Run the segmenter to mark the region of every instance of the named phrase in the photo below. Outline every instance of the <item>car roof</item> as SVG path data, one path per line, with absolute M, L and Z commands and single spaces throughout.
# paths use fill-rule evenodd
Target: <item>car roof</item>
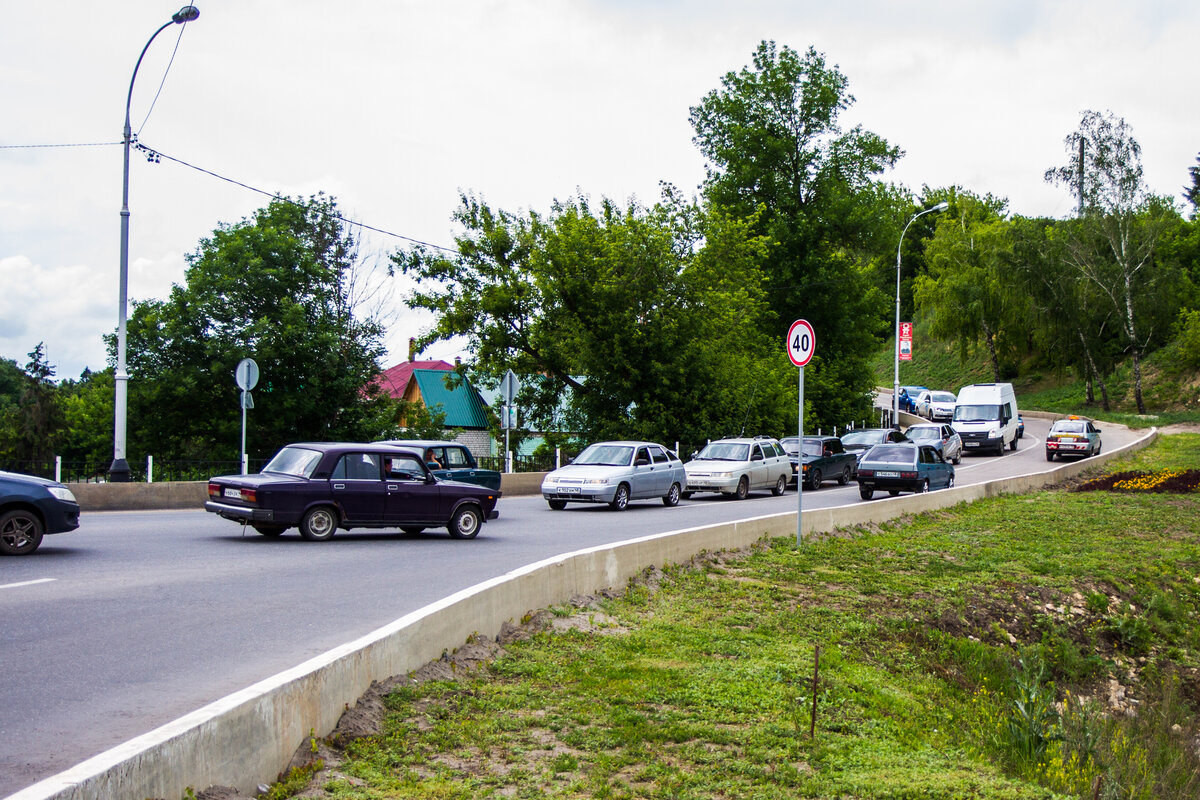
M 452 445 L 466 447 L 460 442 L 456 442 L 448 440 L 429 440 L 413 439 L 401 440 L 398 439 L 394 440 L 380 440 L 373 443 L 376 444 L 398 446 L 424 447 L 439 446 L 445 446 Z
M 653 445 L 669 449 L 664 445 L 655 442 L 635 440 L 607 440 L 605 441 L 595 442 L 588 446 L 601 445 L 634 446 L 638 447 L 648 445 Z
M 286 447 L 295 447 L 316 450 L 325 453 L 344 450 L 353 450 L 359 452 L 381 453 L 394 452 L 400 449 L 415 450 L 419 448 L 397 443 L 370 443 L 348 442 L 297 442 L 286 445 Z

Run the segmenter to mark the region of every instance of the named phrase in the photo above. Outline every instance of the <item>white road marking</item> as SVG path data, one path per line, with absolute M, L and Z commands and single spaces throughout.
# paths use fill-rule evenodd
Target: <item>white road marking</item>
M 0 585 L 0 589 L 6 589 L 39 584 L 43 583 L 52 582 L 56 580 L 52 578 L 43 578 L 34 580 L 20 582 L 8 584 Z

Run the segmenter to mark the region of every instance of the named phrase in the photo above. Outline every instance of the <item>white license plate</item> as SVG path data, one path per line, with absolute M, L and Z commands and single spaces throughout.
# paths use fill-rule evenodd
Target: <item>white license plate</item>
M 977 442 L 969 441 L 964 444 L 968 447 L 976 447 L 980 444 Z
M 877 471 L 875 476 L 882 478 L 896 478 L 900 477 L 900 473 L 897 471 Z
M 568 494 L 579 494 L 581 490 L 577 487 L 562 487 L 560 490 L 561 493 Z
M 225 488 L 223 491 L 223 496 L 229 498 L 241 499 L 241 492 L 239 489 L 229 488 Z

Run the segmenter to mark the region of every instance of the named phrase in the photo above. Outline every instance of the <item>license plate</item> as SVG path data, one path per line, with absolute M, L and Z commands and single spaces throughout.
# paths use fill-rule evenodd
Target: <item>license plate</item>
M 577 487 L 562 487 L 559 491 L 565 494 L 579 494 L 581 490 Z
M 228 498 L 241 499 L 241 492 L 239 489 L 229 488 L 225 488 L 223 491 L 223 496 Z
M 978 442 L 970 441 L 969 441 L 964 444 L 968 447 L 976 447 L 980 444 Z
M 875 476 L 882 478 L 898 478 L 900 475 L 900 473 L 896 471 L 877 471 Z

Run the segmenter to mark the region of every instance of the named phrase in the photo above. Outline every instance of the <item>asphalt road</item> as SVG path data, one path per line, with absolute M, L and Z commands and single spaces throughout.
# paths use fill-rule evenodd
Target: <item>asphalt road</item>
M 306 542 L 294 531 L 270 540 L 203 511 L 85 513 L 80 530 L 48 537 L 33 556 L 0 559 L 0 763 L 0 798 L 211 702 L 373 630 L 445 596 L 528 563 L 597 544 L 734 519 L 794 511 L 798 500 L 791 490 L 779 498 L 763 492 L 740 502 L 702 494 L 669 509 L 657 501 L 634 503 L 620 515 L 604 507 L 574 505 L 555 513 L 538 497 L 502 498 L 499 519 L 488 523 L 474 541 L 451 540 L 443 530 L 410 537 L 381 532 L 340 532 L 329 542 Z M 1049 469 L 1041 443 L 1049 423 L 1029 418 L 1018 451 L 998 457 L 966 455 L 957 470 L 958 485 Z M 803 496 L 805 509 L 861 502 L 855 483 L 842 488 L 831 482 Z M 1103 426 L 1106 450 L 1138 438 L 1125 429 Z

